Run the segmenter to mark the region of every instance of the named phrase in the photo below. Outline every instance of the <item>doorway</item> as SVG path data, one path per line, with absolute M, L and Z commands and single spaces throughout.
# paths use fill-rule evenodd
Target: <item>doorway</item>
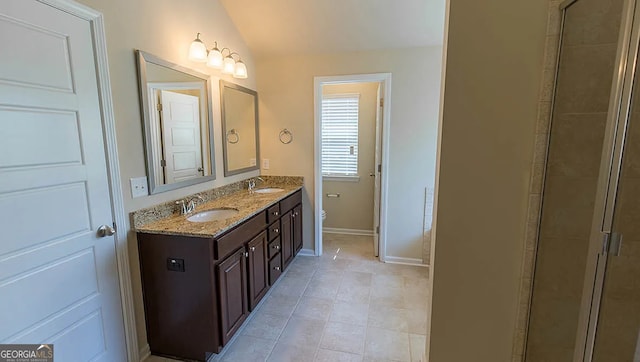
M 337 224 L 328 230 L 336 232 L 359 235 L 372 235 L 374 255 L 384 262 L 386 239 L 386 192 L 387 178 L 385 173 L 387 160 L 390 113 L 389 102 L 384 103 L 384 99 L 390 99 L 391 85 L 391 73 L 386 73 L 321 77 L 314 78 L 315 135 L 315 160 L 314 164 L 315 198 L 315 255 L 321 256 L 323 248 L 323 205 L 325 196 L 333 202 L 344 198 L 344 193 L 333 191 L 325 192 L 324 181 L 331 182 L 334 186 L 346 191 L 351 196 L 366 200 L 366 190 L 372 190 L 365 212 L 352 220 L 354 227 L 345 227 L 346 224 Z M 323 99 L 327 102 L 333 102 L 343 109 L 359 103 L 358 89 L 366 89 L 367 84 L 375 89 L 375 126 L 371 125 L 371 145 L 364 148 L 358 145 L 357 130 L 353 144 L 338 145 L 346 151 L 334 161 L 327 158 L 323 165 L 323 148 L 335 147 L 335 144 L 325 142 L 323 147 Z M 372 152 L 369 157 L 374 162 L 367 161 L 367 165 L 358 166 L 362 161 L 362 152 Z M 333 213 L 346 212 L 338 203 L 330 202 L 326 205 L 337 211 Z M 357 183 L 364 185 L 364 191 L 358 191 L 346 183 Z M 327 218 L 331 218 L 331 211 L 327 211 Z M 331 120 L 327 119 L 325 126 L 329 126 Z M 366 222 L 367 216 L 372 222 Z M 367 188 L 366 183 L 372 188 Z

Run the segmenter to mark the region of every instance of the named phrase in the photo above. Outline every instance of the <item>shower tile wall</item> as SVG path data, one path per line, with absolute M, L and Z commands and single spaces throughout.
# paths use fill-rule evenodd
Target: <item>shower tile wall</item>
M 526 349 L 527 361 L 571 361 L 573 354 L 593 210 L 614 65 L 617 48 L 618 32 L 623 0 L 579 0 L 568 9 L 566 14 L 562 48 L 549 142 L 538 244 Z

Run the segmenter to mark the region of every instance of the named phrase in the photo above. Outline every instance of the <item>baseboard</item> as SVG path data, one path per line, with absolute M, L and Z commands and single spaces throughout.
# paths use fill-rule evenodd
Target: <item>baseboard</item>
M 315 254 L 314 250 L 310 249 L 301 249 L 298 253 L 298 255 L 303 256 L 315 256 Z
M 374 235 L 373 230 L 365 230 L 353 229 L 339 228 L 335 228 L 323 227 L 322 231 L 324 232 L 322 233 L 336 234 L 357 235 L 368 236 L 372 236 Z
M 151 355 L 150 351 L 150 347 L 148 343 L 147 343 L 140 349 L 139 354 L 139 359 L 141 362 L 143 361 Z
M 416 266 L 425 267 L 429 267 L 429 265 L 423 264 L 423 263 L 422 259 L 412 258 L 397 257 L 391 256 L 386 256 L 383 260 L 387 263 L 399 264 Z

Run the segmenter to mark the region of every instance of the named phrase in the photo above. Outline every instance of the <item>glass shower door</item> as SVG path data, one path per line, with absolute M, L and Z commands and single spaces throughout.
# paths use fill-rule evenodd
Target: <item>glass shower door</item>
M 620 128 L 618 132 L 623 132 L 619 138 L 622 143 L 622 162 L 615 195 L 615 202 L 613 210 L 612 235 L 610 239 L 599 310 L 592 361 L 640 361 L 640 212 L 640 93 L 634 95 L 636 86 L 640 81 L 640 75 L 636 66 L 631 105 L 627 124 Z M 609 186 L 615 188 L 616 184 Z

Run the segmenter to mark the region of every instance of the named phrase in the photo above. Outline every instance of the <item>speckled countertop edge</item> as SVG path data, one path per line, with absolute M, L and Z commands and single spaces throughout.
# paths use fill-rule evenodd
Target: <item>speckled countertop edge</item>
M 245 183 L 243 181 L 200 193 L 206 201 L 197 206 L 195 211 L 191 214 L 216 208 L 230 208 L 237 209 L 239 214 L 223 220 L 200 223 L 191 222 L 186 220 L 189 215 L 180 215 L 174 202 L 168 202 L 154 207 L 141 210 L 132 213 L 132 217 L 135 231 L 140 232 L 173 235 L 204 237 L 216 237 L 271 206 L 302 188 L 302 177 L 263 177 L 266 181 L 257 188 L 274 187 L 285 189 L 280 192 L 263 194 L 255 193 L 250 194 L 247 190 L 240 187 Z

